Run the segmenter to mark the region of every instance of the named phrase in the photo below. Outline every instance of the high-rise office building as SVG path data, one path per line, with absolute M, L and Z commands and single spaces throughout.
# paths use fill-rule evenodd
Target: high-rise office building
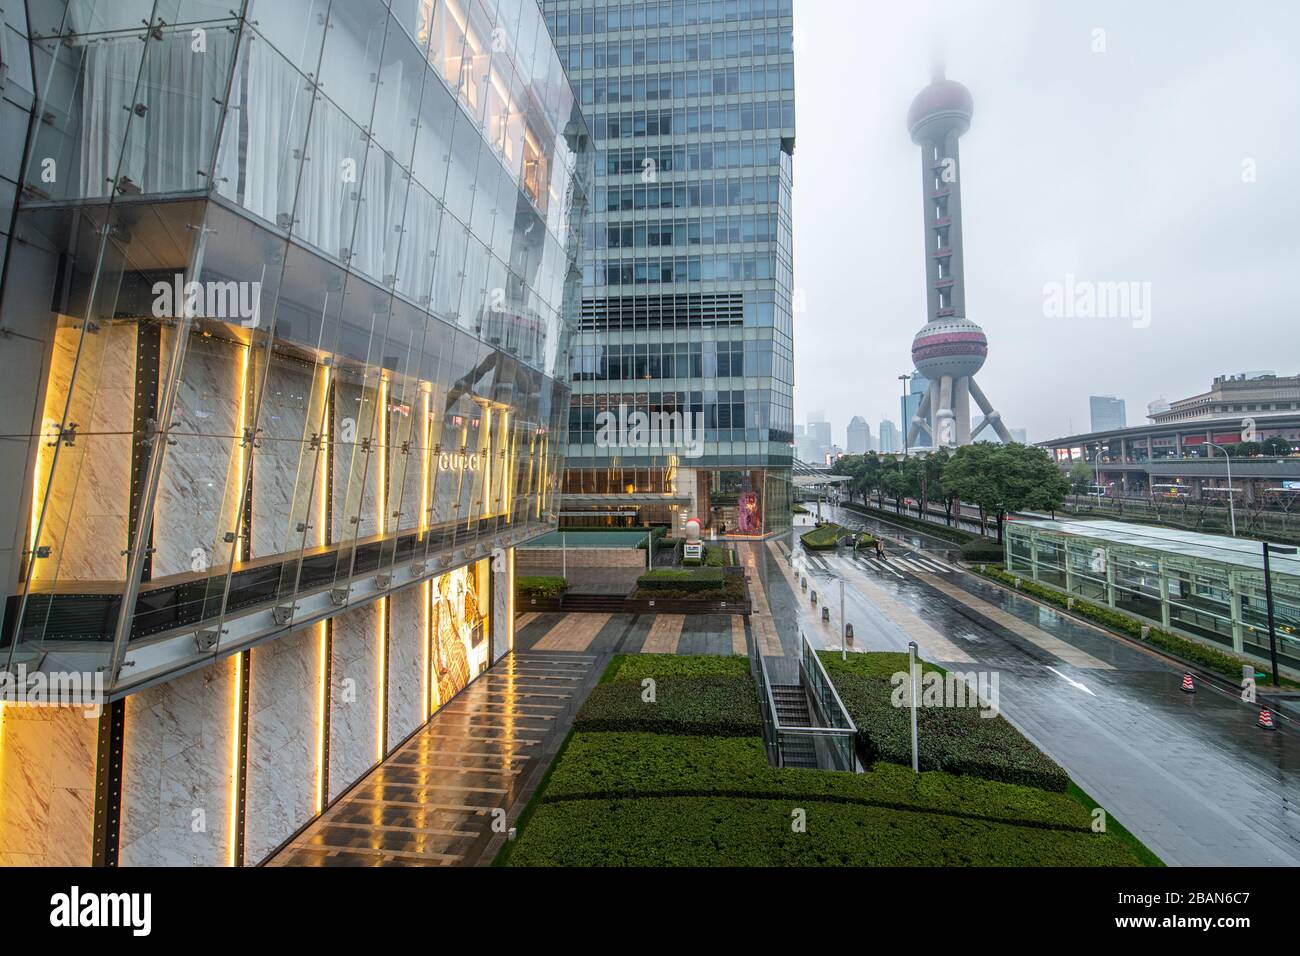
M 1091 432 L 1103 431 L 1126 427 L 1126 410 L 1124 400 L 1113 396 L 1090 396 L 1089 401 L 1090 410 Z
M 901 434 L 905 436 L 915 418 L 919 415 L 923 401 L 929 393 L 931 382 L 919 372 L 914 372 L 908 382 L 908 392 L 900 401 L 902 418 Z M 926 449 L 933 447 L 931 436 L 923 429 L 917 429 L 912 442 L 906 446 L 908 450 L 915 448 Z M 899 445 L 896 450 L 902 452 L 904 448 L 900 439 Z
M 581 318 L 571 362 L 573 386 L 564 490 L 565 519 L 577 523 L 624 520 L 681 523 L 690 516 L 746 535 L 788 527 L 791 499 L 792 417 L 792 275 L 790 202 L 795 132 L 791 0 L 543 0 L 543 8 L 592 131 L 597 152 L 592 215 L 584 261 Z
M 899 433 L 896 425 L 891 420 L 882 420 L 879 426 L 879 451 L 883 454 L 897 453 L 901 448 Z
M 588 132 L 538 7 L 532 0 L 251 0 L 242 4 L 49 2 L 5 5 L 3 98 L 0 186 L 6 241 L 0 295 L 0 433 L 4 604 L 0 670 L 59 681 L 59 701 L 94 682 L 103 715 L 89 720 L 83 706 L 29 707 L 7 702 L 0 713 L 0 864 L 243 865 L 263 861 L 512 647 L 514 545 L 555 525 L 568 398 L 566 349 L 580 298 L 579 248 L 591 163 Z M 446 816 L 448 829 L 474 826 L 482 807 Z
M 807 427 L 807 432 L 811 445 L 814 450 L 814 457 L 810 460 L 823 461 L 826 455 L 831 449 L 833 444 L 831 423 L 827 420 L 823 411 L 818 410 L 808 414 Z
M 860 416 L 854 416 L 850 421 L 846 430 L 846 453 L 852 455 L 864 454 L 871 449 L 871 430 L 865 419 Z

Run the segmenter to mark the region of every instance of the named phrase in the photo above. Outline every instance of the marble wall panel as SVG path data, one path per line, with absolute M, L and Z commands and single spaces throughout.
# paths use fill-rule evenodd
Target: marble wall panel
M 0 866 L 87 866 L 91 863 L 98 724 L 98 718 L 87 718 L 85 709 L 70 707 L 43 707 L 0 703 Z
M 323 624 L 256 647 L 252 652 L 246 811 L 245 860 L 250 865 L 257 864 L 314 815 L 319 780 L 317 731 L 320 719 L 321 644 Z
M 201 569 L 204 561 L 210 566 L 223 567 L 230 561 L 231 545 L 223 540 L 225 533 L 236 530 L 242 481 L 239 477 L 238 453 L 245 356 L 243 347 L 218 338 L 195 335 L 191 339 L 182 372 L 173 421 L 177 423 L 175 443 L 167 448 L 154 514 L 154 578 Z M 164 336 L 164 351 L 172 346 Z
M 420 584 L 396 593 L 390 597 L 388 653 L 389 679 L 387 698 L 388 718 L 388 746 L 391 751 L 422 724 L 425 718 L 424 696 L 427 683 L 426 673 L 428 640 L 427 584 Z
M 235 716 L 236 658 L 232 656 L 163 684 L 148 688 L 126 698 L 126 711 L 120 861 L 123 866 L 217 866 L 230 865 L 230 818 L 234 762 L 232 751 Z
M 56 449 L 47 438 L 38 445 L 37 493 L 42 496 L 49 481 L 49 498 L 41 539 L 51 550 L 51 556 L 36 563 L 36 581 L 121 581 L 125 575 L 125 559 L 120 552 L 128 546 L 130 485 L 137 325 L 130 323 L 108 323 L 82 338 L 80 328 L 60 327 L 55 335 L 41 425 L 42 435 L 56 434 L 67 408 L 69 427 L 76 426 L 76 442 L 58 448 L 58 463 L 54 464 Z
M 344 791 L 375 763 L 379 754 L 381 690 L 380 650 L 382 601 L 376 601 L 339 614 L 333 618 L 329 766 L 329 798 L 333 799 Z
M 509 548 L 504 551 L 505 571 L 492 570 L 492 601 L 490 619 L 492 635 L 491 655 L 494 663 L 502 658 L 511 648 L 513 643 L 514 611 L 513 583 L 516 554 L 515 548 Z
M 309 447 L 311 436 L 320 432 L 321 385 L 324 375 L 308 364 L 273 354 L 265 383 L 258 418 L 258 446 L 255 452 L 252 485 L 252 555 L 256 557 L 299 550 L 305 538 L 296 531 L 298 523 L 305 520 L 312 526 L 305 539 L 309 547 L 319 542 L 319 521 L 314 507 L 307 513 L 313 492 L 320 494 L 319 484 L 313 487 L 316 476 L 315 454 Z
M 379 533 L 379 489 L 381 468 L 381 430 L 375 407 L 378 397 L 377 381 L 373 378 L 364 385 L 340 378 L 335 388 L 333 500 L 334 541 L 346 541 L 371 537 Z

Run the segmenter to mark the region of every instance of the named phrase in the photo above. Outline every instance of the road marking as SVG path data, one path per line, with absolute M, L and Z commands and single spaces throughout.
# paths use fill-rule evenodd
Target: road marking
M 1095 697 L 1095 693 L 1082 683 L 1073 679 L 1062 673 L 1054 667 L 1048 666 L 1047 669 L 1051 671 L 1064 680 L 1073 687 L 1080 689 Z
M 656 616 L 641 649 L 641 653 L 652 654 L 676 654 L 684 622 L 684 615 L 676 614 L 661 614 Z
M 886 618 L 917 643 L 924 657 L 933 662 L 945 661 L 960 663 L 975 663 L 975 659 L 947 637 L 926 623 L 919 615 L 872 580 L 853 562 L 837 558 L 837 565 L 854 587 Z
M 1087 669 L 1112 670 L 1113 666 L 1064 641 L 1002 609 L 973 595 L 961 588 L 933 575 L 921 574 L 922 580 L 997 624 L 1022 637 L 1041 649 L 1076 667 Z
M 871 567 L 880 572 L 886 572 L 901 580 L 904 578 L 887 563 L 875 558 L 869 558 L 867 561 Z

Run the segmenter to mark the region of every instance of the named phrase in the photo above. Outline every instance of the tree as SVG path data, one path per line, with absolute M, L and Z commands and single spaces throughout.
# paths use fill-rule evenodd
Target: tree
M 1094 481 L 1094 471 L 1086 461 L 1080 460 L 1074 463 L 1069 471 L 1068 479 L 1071 489 L 1077 494 L 1085 494 Z
M 881 475 L 880 488 L 883 494 L 894 499 L 896 513 L 902 513 L 902 498 L 907 493 L 908 483 L 901 463 L 894 462 L 891 467 L 886 468 Z
M 998 542 L 1003 541 L 1004 521 L 1007 513 L 1021 509 L 1053 510 L 1060 505 L 1069 489 L 1069 482 L 1046 450 L 1017 444 L 1003 446 L 982 442 L 957 449 L 945 470 L 943 482 L 945 489 L 963 501 L 973 502 L 995 517 Z

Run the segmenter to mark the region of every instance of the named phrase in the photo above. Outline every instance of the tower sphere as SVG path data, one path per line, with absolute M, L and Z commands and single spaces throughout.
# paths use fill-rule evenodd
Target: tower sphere
M 914 142 L 921 143 L 925 133 L 945 132 L 955 126 L 959 135 L 968 131 L 973 113 L 973 97 L 965 86 L 958 82 L 946 79 L 937 79 L 919 93 L 912 102 L 907 118 L 908 128 Z
M 936 382 L 946 375 L 955 379 L 974 376 L 982 367 L 988 354 L 988 343 L 984 332 L 978 324 L 963 318 L 953 318 L 930 322 L 919 330 L 913 340 L 912 355 L 915 369 L 932 382 Z

